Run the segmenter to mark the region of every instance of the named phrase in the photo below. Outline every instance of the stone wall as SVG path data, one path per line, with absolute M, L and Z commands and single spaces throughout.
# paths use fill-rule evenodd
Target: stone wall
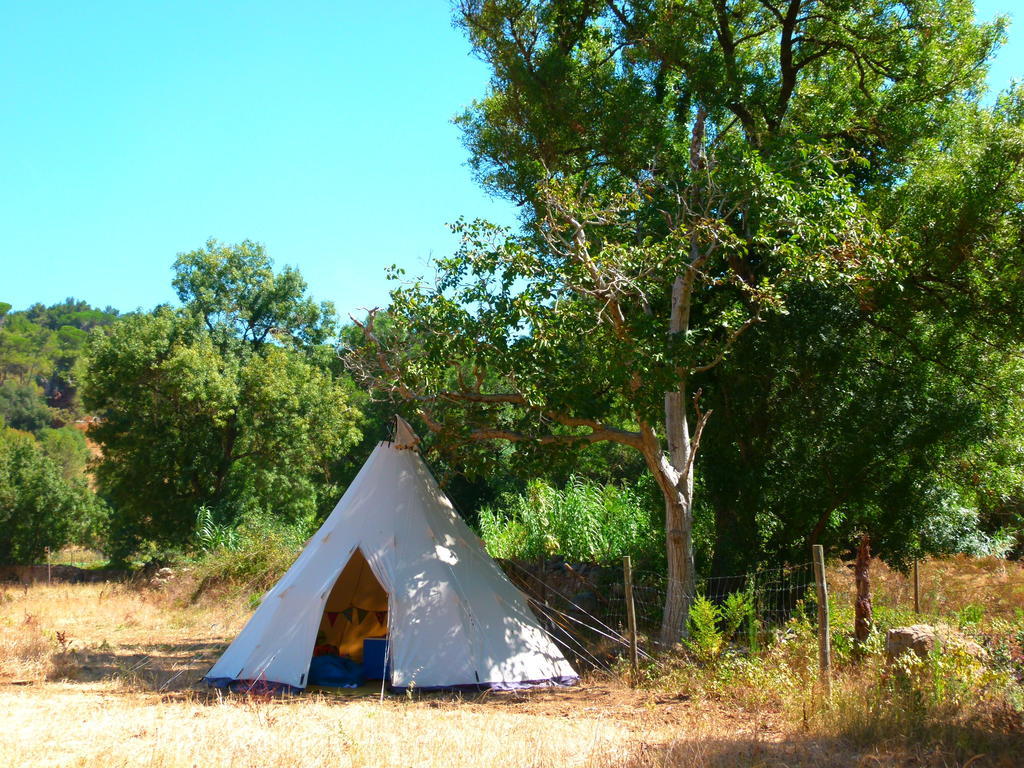
M 10 565 L 0 567 L 0 582 L 11 582 L 23 584 L 46 583 L 48 579 L 52 582 L 69 583 L 94 583 L 125 580 L 130 576 L 127 571 L 112 569 L 85 569 L 68 565 L 55 565 L 49 566 L 49 575 L 47 565 Z

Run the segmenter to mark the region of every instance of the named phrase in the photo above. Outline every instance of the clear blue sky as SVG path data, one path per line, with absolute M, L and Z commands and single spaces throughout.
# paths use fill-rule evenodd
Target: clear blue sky
M 63 2 L 0 0 L 0 299 L 22 308 L 38 300 L 49 304 L 70 296 L 127 310 L 173 300 L 170 267 L 177 253 L 201 246 L 209 236 L 230 242 L 247 238 L 264 242 L 276 263 L 299 266 L 316 298 L 334 300 L 342 313 L 387 302 L 384 267 L 395 262 L 414 272 L 422 272 L 430 255 L 449 252 L 454 243 L 444 224 L 462 215 L 513 223 L 516 215 L 507 203 L 488 199 L 472 180 L 452 116 L 485 91 L 488 70 L 468 54 L 468 44 L 452 26 L 445 0 L 224 2 L 205 0 Z M 1024 30 L 1013 28 L 989 80 L 996 90 L 1024 75 Z M 981 0 L 978 18 L 1013 12 L 1013 0 Z

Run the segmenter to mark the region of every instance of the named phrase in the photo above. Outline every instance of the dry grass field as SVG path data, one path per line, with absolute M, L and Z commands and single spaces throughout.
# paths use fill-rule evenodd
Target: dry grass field
M 837 673 L 835 701 L 819 712 L 812 679 L 813 647 L 793 644 L 768 653 L 763 663 L 724 665 L 711 676 L 688 666 L 653 677 L 636 690 L 609 676 L 593 677 L 573 689 L 522 694 L 438 695 L 417 698 L 312 694 L 276 699 L 209 692 L 196 682 L 249 615 L 241 600 L 229 601 L 209 595 L 191 604 L 187 584 L 166 589 L 92 584 L 0 588 L 0 766 L 148 766 L 166 768 L 205 766 L 621 766 L 632 768 L 680 766 L 1024 765 L 1024 737 L 1019 714 L 1002 700 L 971 700 L 969 707 L 953 699 L 944 730 L 906 733 L 860 706 L 875 694 L 878 669 L 870 665 Z M 969 595 L 975 595 L 979 581 L 1003 578 L 994 566 L 973 573 Z M 1024 572 L 1014 566 L 1007 595 L 1024 586 Z M 879 575 L 878 588 L 896 588 L 897 576 Z
M 948 617 L 958 614 L 970 606 L 981 610 L 989 619 L 1019 620 L 1024 614 L 1024 564 L 993 557 L 976 558 L 960 556 L 926 560 L 919 565 L 920 605 L 923 614 Z M 889 568 L 884 562 L 873 560 L 870 569 L 873 603 L 882 610 L 910 610 L 913 605 L 913 582 L 909 573 L 901 573 Z M 834 564 L 829 570 L 830 590 L 846 596 L 846 601 L 851 604 L 857 592 L 851 571 L 852 564 Z

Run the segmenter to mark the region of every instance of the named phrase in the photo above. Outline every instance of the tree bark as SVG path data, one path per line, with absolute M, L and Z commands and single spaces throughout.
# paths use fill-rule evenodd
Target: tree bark
M 673 645 L 687 635 L 687 621 L 694 594 L 694 563 L 692 541 L 692 506 L 680 493 L 673 496 L 666 495 L 665 508 L 667 569 L 668 583 L 660 636 L 661 643 L 666 646 Z M 692 481 L 692 466 L 689 475 Z
M 689 608 L 694 596 L 694 561 L 692 541 L 693 485 L 695 460 L 703 427 L 709 414 L 701 414 L 697 405 L 698 392 L 694 399 L 696 421 L 691 435 L 687 411 L 688 371 L 681 367 L 677 371 L 678 381 L 675 389 L 666 393 L 664 400 L 665 432 L 668 445 L 667 458 L 658 446 L 660 471 L 656 471 L 650 454 L 647 459 L 665 497 L 665 515 L 667 574 L 668 581 L 660 637 L 662 645 L 670 646 L 686 636 Z M 704 258 L 696 235 L 694 231 L 690 236 L 690 263 L 676 277 L 673 282 L 668 332 L 670 338 L 687 333 L 689 326 L 693 291 L 698 269 Z M 700 106 L 692 129 L 690 159 L 690 169 L 695 175 L 706 167 L 704 148 L 706 111 Z
M 693 439 L 689 432 L 686 413 L 680 393 L 671 393 L 665 398 L 666 420 L 666 432 L 669 436 L 669 452 L 665 452 L 653 429 L 646 427 L 642 430 L 644 440 L 642 450 L 649 468 L 655 478 L 664 497 L 667 570 L 667 588 L 659 640 L 663 646 L 672 646 L 687 635 L 687 620 L 694 593 L 694 559 L 692 541 L 692 511 L 694 464 L 693 460 L 698 440 Z M 703 418 L 698 423 L 702 426 Z

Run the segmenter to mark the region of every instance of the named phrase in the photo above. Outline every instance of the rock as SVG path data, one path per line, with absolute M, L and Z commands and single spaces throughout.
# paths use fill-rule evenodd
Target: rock
M 886 650 L 887 658 L 891 661 L 908 652 L 913 652 L 922 658 L 926 658 L 934 647 L 937 633 L 935 627 L 923 624 L 889 629 L 886 635 Z
M 972 657 L 980 661 L 984 661 L 987 657 L 987 652 L 981 645 L 960 633 L 950 628 L 940 627 L 939 632 L 941 647 L 950 650 L 954 650 Z
M 987 652 L 977 643 L 949 627 L 920 624 L 890 629 L 886 636 L 886 656 L 891 661 L 908 652 L 912 652 L 922 658 L 926 658 L 938 644 L 940 650 L 955 651 L 968 655 L 979 660 L 984 660 Z
M 155 572 L 149 579 L 149 583 L 152 587 L 157 588 L 163 587 L 173 580 L 176 574 L 174 570 L 168 567 L 162 567 Z

